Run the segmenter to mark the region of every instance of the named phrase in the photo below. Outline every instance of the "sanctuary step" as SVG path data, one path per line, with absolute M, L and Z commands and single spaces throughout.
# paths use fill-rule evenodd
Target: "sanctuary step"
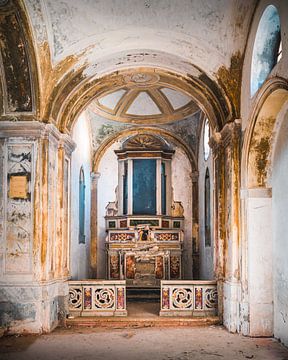
M 136 317 L 122 317 L 124 318 L 116 317 L 78 317 L 71 319 L 66 319 L 66 328 L 80 327 L 103 328 L 121 329 L 128 328 L 136 328 L 159 327 L 163 328 L 174 327 L 191 327 L 208 326 L 221 324 L 217 316 L 202 318 L 185 318 L 181 317 L 169 318 L 162 318 L 158 316 L 152 317 L 144 317 L 140 318 Z
M 160 288 L 158 287 L 126 287 L 126 298 L 127 302 L 156 302 L 160 303 Z

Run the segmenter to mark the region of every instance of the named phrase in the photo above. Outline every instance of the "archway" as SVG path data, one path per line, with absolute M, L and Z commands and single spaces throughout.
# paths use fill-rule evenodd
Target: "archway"
M 280 230 L 281 217 L 274 203 L 280 199 L 280 195 L 284 188 L 285 180 L 279 173 L 282 165 L 285 169 L 286 160 L 283 156 L 286 150 L 285 122 L 287 109 L 288 91 L 287 83 L 278 78 L 266 83 L 259 95 L 259 101 L 255 108 L 250 126 L 247 132 L 244 142 L 242 162 L 242 211 L 243 237 L 242 252 L 243 295 L 242 302 L 248 304 L 247 314 L 250 318 L 246 327 L 247 334 L 254 336 L 276 336 L 282 339 L 287 330 L 284 324 L 286 319 L 279 314 L 287 312 L 284 304 L 278 299 L 288 295 L 284 286 L 279 284 L 279 275 L 282 280 L 287 281 L 287 266 L 280 255 L 278 265 L 273 261 L 274 255 L 282 252 L 285 245 L 280 239 L 282 228 Z

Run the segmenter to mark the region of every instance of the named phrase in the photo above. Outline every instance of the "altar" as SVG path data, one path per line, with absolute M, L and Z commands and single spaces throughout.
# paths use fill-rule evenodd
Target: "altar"
M 160 224 L 162 219 L 158 218 L 149 222 L 149 219 L 145 219 L 146 225 L 139 225 L 125 229 L 108 229 L 108 233 L 106 241 L 107 255 L 107 271 L 108 279 L 112 280 L 119 279 L 125 279 L 127 285 L 142 286 L 159 286 L 161 280 L 177 279 L 181 279 L 182 275 L 182 256 L 183 230 L 180 228 L 174 229 L 170 229 L 152 226 L 150 224 L 156 221 Z M 128 223 L 135 221 L 135 218 L 127 218 L 124 220 Z M 184 220 L 177 218 L 177 227 Z M 172 221 L 166 218 L 163 223 Z M 108 216 L 107 222 L 111 221 Z M 139 219 L 143 223 L 143 218 Z
M 171 160 L 175 152 L 170 145 L 158 136 L 147 134 L 138 134 L 123 143 L 122 149 L 115 151 L 118 161 L 118 185 L 116 191 L 116 200 L 107 204 L 106 209 L 106 248 L 107 260 L 106 265 L 107 280 L 126 280 L 126 285 L 139 287 L 160 286 L 160 280 L 177 280 L 182 279 L 182 258 L 184 235 L 184 212 L 181 202 L 173 200 L 173 189 L 171 183 Z

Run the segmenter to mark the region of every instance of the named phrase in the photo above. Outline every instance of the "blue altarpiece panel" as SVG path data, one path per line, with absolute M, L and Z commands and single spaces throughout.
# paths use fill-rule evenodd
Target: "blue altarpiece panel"
M 156 215 L 156 159 L 134 159 L 133 162 L 133 214 L 138 215 Z

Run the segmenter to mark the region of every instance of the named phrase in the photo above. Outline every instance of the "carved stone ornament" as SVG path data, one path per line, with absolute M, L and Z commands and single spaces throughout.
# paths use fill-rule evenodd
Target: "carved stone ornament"
M 146 87 L 150 85 L 152 85 L 158 82 L 160 78 L 159 75 L 151 73 L 142 73 L 138 72 L 140 73 L 135 73 L 124 76 L 124 80 L 127 84 L 136 85 L 142 87 Z
M 168 148 L 167 144 L 161 139 L 152 135 L 146 134 L 139 134 L 135 136 L 128 139 L 123 145 L 123 149 L 140 149 L 159 150 L 163 150 Z

